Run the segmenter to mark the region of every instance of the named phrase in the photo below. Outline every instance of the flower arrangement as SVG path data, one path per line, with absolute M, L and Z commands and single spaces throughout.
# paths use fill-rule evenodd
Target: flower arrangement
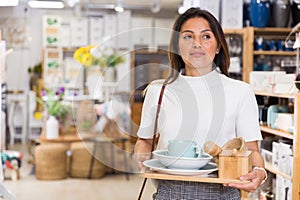
M 41 98 L 37 97 L 37 102 L 43 105 L 44 109 L 46 109 L 49 115 L 55 116 L 56 118 L 63 119 L 69 112 L 69 106 L 63 102 L 64 90 L 64 88 L 62 87 L 54 91 L 49 89 L 50 90 L 43 90 L 41 96 L 43 97 Z
M 88 45 L 90 46 L 82 47 L 78 48 L 75 52 L 73 56 L 74 59 L 85 66 L 86 67 L 88 67 L 92 65 L 99 65 L 103 68 L 110 67 L 114 67 L 118 65 L 119 64 L 124 62 L 124 58 L 113 48 L 109 47 L 103 47 L 92 45 Z

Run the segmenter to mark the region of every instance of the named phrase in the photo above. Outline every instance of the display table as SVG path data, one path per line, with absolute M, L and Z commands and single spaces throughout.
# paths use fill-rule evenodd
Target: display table
M 80 132 L 80 134 L 76 133 L 72 134 L 68 134 L 62 135 L 61 134 L 56 138 L 52 139 L 48 139 L 45 137 L 45 133 L 43 128 L 42 132 L 41 137 L 40 135 L 39 142 L 42 143 L 54 142 L 57 143 L 68 143 L 82 141 L 84 139 L 89 138 L 93 138 L 100 134 L 93 133 L 89 133 L 85 132 L 84 133 Z

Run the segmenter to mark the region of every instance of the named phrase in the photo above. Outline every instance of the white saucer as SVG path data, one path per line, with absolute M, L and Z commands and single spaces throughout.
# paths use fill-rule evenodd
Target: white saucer
M 206 175 L 218 170 L 217 164 L 210 162 L 202 168 L 193 170 L 189 169 L 177 169 L 171 168 L 173 169 L 167 168 L 157 159 L 151 159 L 143 162 L 143 164 L 151 170 L 170 174 L 179 175 Z

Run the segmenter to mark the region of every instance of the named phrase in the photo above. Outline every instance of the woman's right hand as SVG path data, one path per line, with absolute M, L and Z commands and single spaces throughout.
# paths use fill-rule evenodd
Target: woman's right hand
M 143 164 L 143 163 L 145 160 L 149 160 L 151 156 L 151 153 L 135 153 L 134 156 L 135 162 L 136 160 L 138 170 L 142 173 L 145 172 L 146 168 Z
M 152 139 L 141 139 L 139 138 L 136 143 L 135 145 L 134 152 L 134 158 L 137 163 L 137 166 L 140 171 L 140 172 L 144 172 L 146 169 L 146 168 L 143 164 L 144 161 L 150 159 L 151 157 L 151 151 L 152 143 Z

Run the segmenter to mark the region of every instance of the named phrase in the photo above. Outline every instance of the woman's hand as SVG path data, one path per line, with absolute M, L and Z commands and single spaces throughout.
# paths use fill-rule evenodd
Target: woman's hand
M 138 169 L 141 173 L 145 172 L 146 168 L 143 164 L 144 161 L 150 159 L 151 155 L 151 153 L 145 153 L 143 154 L 139 153 L 135 153 L 134 156 L 134 158 L 137 164 Z
M 265 170 L 253 168 L 253 170 L 249 173 L 240 177 L 240 180 L 243 181 L 250 181 L 246 183 L 236 183 L 238 182 L 225 184 L 223 185 L 226 186 L 237 188 L 249 192 L 254 192 L 261 184 L 265 179 L 266 177 L 266 173 L 263 171 Z
M 139 138 L 136 143 L 135 145 L 134 154 L 134 158 L 137 163 L 137 166 L 140 171 L 140 172 L 144 172 L 146 169 L 146 168 L 143 164 L 144 161 L 150 159 L 151 157 L 151 151 L 152 143 L 152 139 L 141 139 Z

